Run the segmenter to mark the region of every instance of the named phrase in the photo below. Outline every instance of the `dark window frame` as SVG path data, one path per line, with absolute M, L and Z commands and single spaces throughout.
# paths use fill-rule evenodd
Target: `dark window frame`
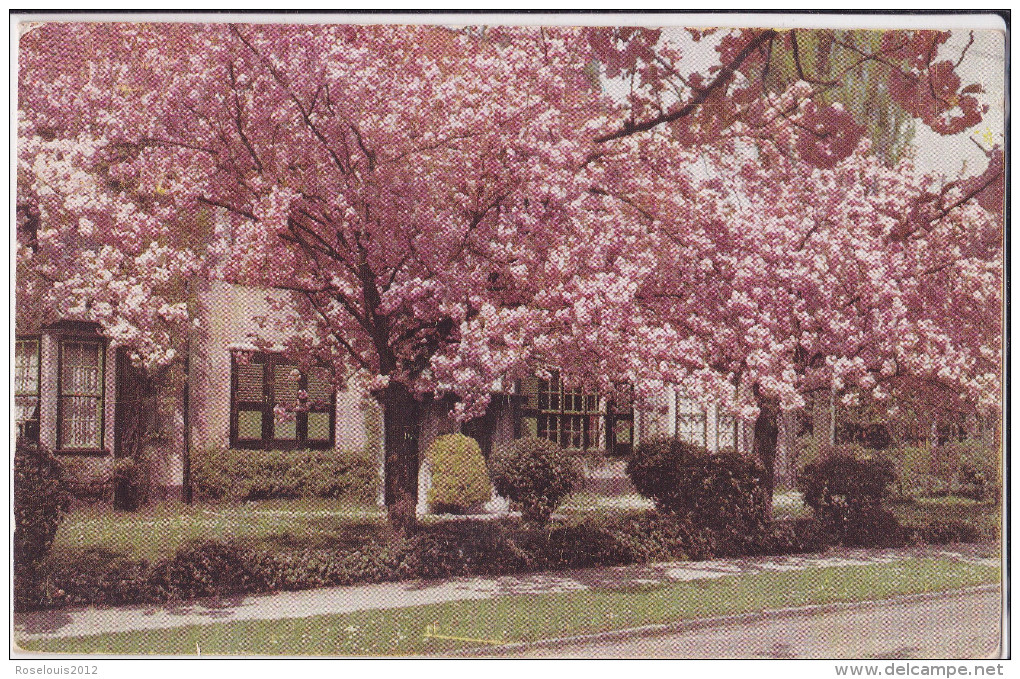
M 550 440 L 567 449 L 585 453 L 594 452 L 617 454 L 617 446 L 622 454 L 628 452 L 633 445 L 634 425 L 632 394 L 624 408 L 596 393 L 585 393 L 581 388 L 565 388 L 560 370 L 551 370 L 550 379 L 532 378 L 538 381 L 535 404 L 530 406 L 522 387 L 523 381 L 517 381 L 518 405 L 515 414 L 515 436 L 520 437 L 523 433 L 525 419 L 535 418 L 536 436 Z M 615 434 L 617 421 L 629 421 L 631 442 L 627 443 L 617 442 Z M 580 435 L 581 446 L 564 445 L 575 435 Z M 572 423 L 579 422 L 581 429 L 563 427 L 568 417 Z M 580 398 L 581 408 L 567 408 L 568 396 L 574 406 Z M 550 418 L 557 418 L 557 424 L 553 429 L 549 427 Z M 557 435 L 555 440 L 548 435 L 553 432 Z M 551 386 L 556 383 L 556 390 Z
M 15 382 L 14 396 L 15 400 L 19 397 L 35 397 L 36 401 L 35 417 L 33 419 L 19 420 L 14 421 L 18 436 L 28 442 L 39 443 L 41 427 L 42 384 L 41 380 L 42 372 L 42 336 L 37 334 L 15 335 L 15 355 L 17 351 L 17 344 L 24 342 L 34 342 L 36 346 L 36 390 L 33 394 L 25 392 L 18 392 Z M 35 422 L 34 436 L 23 436 L 23 423 Z
M 231 352 L 230 397 L 229 439 L 231 448 L 258 450 L 292 450 L 305 449 L 326 450 L 335 448 L 336 409 L 337 390 L 332 385 L 328 406 L 295 412 L 295 439 L 275 439 L 275 408 L 276 404 L 274 367 L 283 366 L 299 370 L 300 374 L 298 389 L 307 391 L 308 375 L 306 371 L 301 371 L 298 364 L 286 359 L 282 354 L 270 352 L 244 352 L 250 356 L 245 362 L 239 361 L 236 352 Z M 262 366 L 262 396 L 260 401 L 238 401 L 238 366 L 244 364 Z M 239 414 L 242 410 L 248 412 L 262 412 L 261 438 L 257 439 L 240 439 L 239 434 Z M 329 439 L 307 439 L 308 413 L 328 413 Z
M 61 332 L 56 334 L 57 354 L 56 422 L 56 454 L 102 456 L 108 455 L 109 451 L 105 448 L 106 410 L 107 401 L 106 388 L 106 376 L 108 339 L 93 333 Z M 63 441 L 64 399 L 72 397 L 63 394 L 64 345 L 68 343 L 81 343 L 98 345 L 100 386 L 99 395 L 99 447 L 65 447 Z

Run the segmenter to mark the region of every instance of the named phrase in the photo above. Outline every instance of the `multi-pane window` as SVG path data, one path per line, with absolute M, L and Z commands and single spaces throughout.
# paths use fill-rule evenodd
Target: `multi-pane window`
M 717 450 L 737 449 L 737 419 L 732 415 L 720 412 L 717 414 Z
M 15 402 L 15 413 L 18 438 L 29 441 L 38 442 L 39 438 L 40 361 L 40 343 L 37 338 L 30 339 L 16 339 L 15 346 L 14 396 Z
M 565 448 L 586 450 L 600 445 L 601 422 L 605 414 L 600 410 L 598 395 L 585 393 L 581 388 L 569 388 L 564 385 L 558 372 L 554 371 L 549 380 L 530 378 L 522 381 L 522 393 L 525 398 L 522 410 L 522 434 L 550 440 Z
M 102 341 L 94 340 L 62 339 L 59 344 L 58 443 L 58 448 L 62 450 L 99 450 L 103 448 L 104 346 Z
M 697 401 L 687 398 L 682 392 L 677 394 L 676 405 L 676 436 L 681 440 L 700 446 L 707 446 L 707 413 Z
M 333 389 L 326 368 L 315 367 L 303 372 L 294 364 L 274 354 L 256 354 L 248 356 L 234 356 L 232 363 L 232 412 L 230 437 L 232 446 L 243 448 L 329 448 L 333 443 L 335 402 Z

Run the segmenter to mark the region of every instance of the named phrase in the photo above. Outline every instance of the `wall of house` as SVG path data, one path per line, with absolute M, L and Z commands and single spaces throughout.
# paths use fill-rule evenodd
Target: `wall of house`
M 279 315 L 270 302 L 286 303 L 290 295 L 285 291 L 240 286 L 217 281 L 204 281 L 197 286 L 195 312 L 190 344 L 190 396 L 189 413 L 190 443 L 193 450 L 229 447 L 231 370 L 231 350 L 241 348 L 256 349 L 256 339 L 282 349 L 286 334 L 272 327 L 260 327 L 258 318 Z M 362 451 L 376 438 L 368 425 L 375 417 L 372 411 L 375 407 L 355 390 L 340 390 L 337 394 L 335 437 L 337 451 Z

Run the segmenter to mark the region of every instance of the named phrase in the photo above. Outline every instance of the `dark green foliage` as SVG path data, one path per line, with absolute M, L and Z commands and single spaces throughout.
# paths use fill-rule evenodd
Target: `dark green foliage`
M 517 542 L 523 542 L 520 530 L 515 531 L 493 521 L 454 521 L 424 527 L 407 543 L 405 567 L 416 577 L 431 578 L 471 574 L 496 575 L 531 570 L 535 564 L 535 555 L 527 553 Z
M 196 499 L 238 501 L 280 498 L 316 497 L 335 498 L 340 497 L 360 501 L 370 501 L 374 498 L 379 481 L 377 465 L 366 454 L 325 450 L 267 451 L 255 450 L 212 449 L 196 453 L 192 460 L 192 481 Z
M 105 550 L 91 549 L 70 558 L 66 555 L 54 562 L 48 563 L 42 583 L 43 601 L 51 605 L 83 606 L 88 605 L 116 605 L 156 600 L 149 585 L 150 564 L 143 560 L 131 560 Z
M 40 564 L 49 551 L 63 515 L 67 508 L 69 499 L 62 483 L 59 463 L 48 450 L 39 445 L 19 442 L 16 447 L 14 463 L 14 494 L 13 503 L 15 526 L 13 546 L 15 606 L 19 609 L 30 605 L 40 598 L 38 571 Z
M 780 555 L 786 554 L 813 553 L 824 551 L 829 545 L 828 533 L 822 524 L 814 519 L 806 518 L 777 521 L 772 524 L 768 537 L 767 549 L 761 553 Z
M 892 464 L 888 459 L 878 458 L 860 459 L 850 454 L 836 453 L 823 460 L 807 465 L 799 479 L 799 486 L 804 495 L 804 502 L 812 508 L 818 521 L 831 533 L 833 540 L 848 546 L 893 546 L 904 541 L 903 532 L 896 518 L 881 505 L 890 495 L 890 488 L 897 479 Z
M 304 549 L 273 554 L 267 564 L 267 579 L 272 589 L 287 590 L 298 590 L 321 587 L 390 581 L 409 576 L 410 570 L 403 564 L 406 557 L 406 546 L 402 543 L 389 544 L 372 541 L 352 548 Z
M 682 560 L 706 558 L 712 554 L 711 537 L 672 514 L 648 514 L 617 517 L 597 517 L 591 520 L 569 525 L 555 526 L 546 533 L 542 550 L 550 568 L 576 568 L 667 560 Z
M 173 600 L 266 591 L 270 580 L 267 572 L 272 566 L 272 561 L 254 550 L 235 544 L 212 541 L 182 547 L 173 557 L 158 562 L 149 573 L 147 578 L 152 597 L 158 600 Z
M 896 489 L 901 497 L 909 498 L 957 495 L 980 501 L 997 501 L 1001 498 L 1000 450 L 979 440 L 949 442 L 933 448 L 922 446 L 904 446 L 888 449 L 885 454 L 894 464 L 897 476 Z
M 676 439 L 662 439 L 638 445 L 628 460 L 627 471 L 639 493 L 655 502 L 660 511 L 674 513 L 696 526 L 739 539 L 739 535 L 759 533 L 764 526 L 767 502 L 763 469 L 757 462 L 732 451 L 712 454 L 701 447 Z
M 938 520 L 913 530 L 919 540 L 929 544 L 939 545 L 960 542 L 967 543 L 980 541 L 984 537 L 979 527 L 970 522 L 956 519 L 948 519 L 944 520 Z
M 942 446 L 936 451 L 937 467 L 942 476 L 949 479 L 953 493 L 979 501 L 999 500 L 1001 493 L 999 466 L 999 451 L 978 441 L 951 442 Z
M 114 498 L 114 504 L 117 509 L 128 511 L 135 511 L 146 502 L 145 484 L 148 473 L 147 465 L 134 458 L 121 458 L 114 461 L 112 473 L 112 482 L 115 489 Z
M 553 512 L 567 495 L 578 487 L 582 479 L 582 472 L 576 457 L 548 440 L 539 438 L 522 438 L 514 441 L 493 453 L 489 460 L 490 475 L 497 492 L 520 508 L 525 521 L 537 525 L 545 525 Z

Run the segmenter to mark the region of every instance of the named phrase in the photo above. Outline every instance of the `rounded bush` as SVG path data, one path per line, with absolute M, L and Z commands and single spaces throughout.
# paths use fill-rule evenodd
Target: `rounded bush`
M 462 513 L 475 505 L 489 501 L 492 496 L 492 486 L 489 480 L 484 459 L 478 444 L 473 438 L 460 434 L 451 434 L 437 437 L 428 448 L 426 458 L 431 466 L 432 482 L 427 494 L 427 499 L 434 512 L 447 511 L 454 513 Z
M 901 536 L 900 526 L 894 517 L 882 507 L 883 501 L 889 497 L 896 477 L 892 462 L 883 458 L 858 458 L 852 454 L 836 453 L 827 458 L 806 466 L 798 481 L 799 489 L 804 493 L 804 502 L 814 510 L 816 518 L 842 543 L 849 546 L 876 546 L 895 543 Z
M 14 463 L 14 507 L 15 528 L 13 544 L 15 603 L 18 609 L 28 605 L 36 598 L 38 567 L 51 547 L 63 515 L 67 509 L 69 499 L 62 482 L 59 463 L 47 449 L 41 446 L 19 443 L 16 447 Z
M 762 529 L 766 514 L 765 472 L 758 463 L 733 451 L 711 454 L 705 448 L 675 439 L 661 439 L 638 445 L 627 461 L 627 472 L 639 493 L 655 502 L 660 511 L 676 514 L 698 528 L 705 528 L 718 532 L 745 534 Z
M 551 441 L 539 438 L 520 438 L 494 452 L 490 460 L 490 473 L 497 492 L 520 508 L 525 521 L 532 524 L 541 525 L 548 523 L 552 513 L 560 504 L 564 498 L 576 489 L 582 480 L 581 468 L 576 458 Z

